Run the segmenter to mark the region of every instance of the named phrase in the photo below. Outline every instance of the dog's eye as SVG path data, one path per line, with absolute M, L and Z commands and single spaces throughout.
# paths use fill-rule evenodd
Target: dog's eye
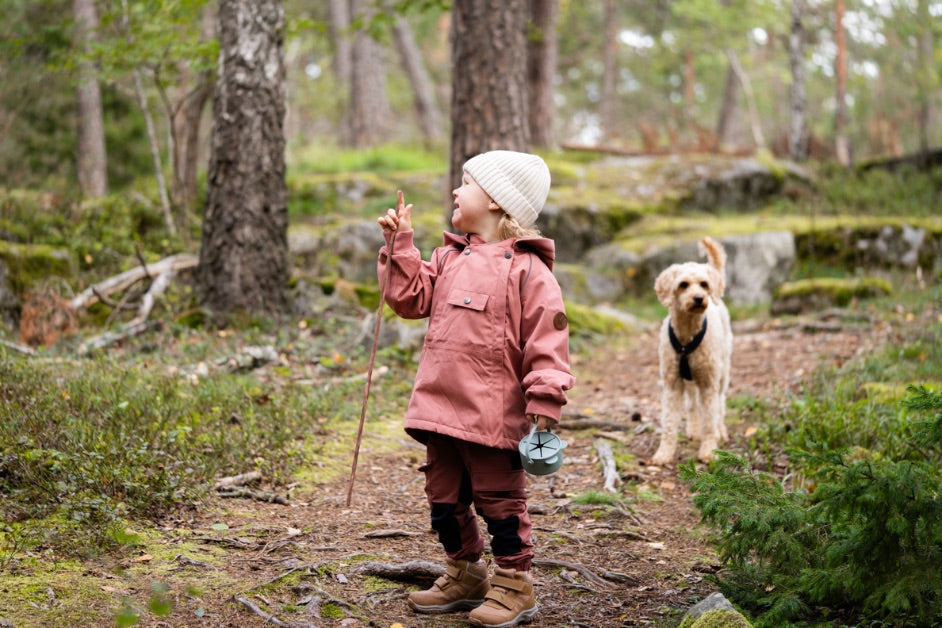
M 688 288 L 689 284 L 687 281 L 682 281 L 678 284 L 681 289 L 685 289 Z
M 704 281 L 700 283 L 700 286 L 704 289 L 708 289 L 708 283 Z

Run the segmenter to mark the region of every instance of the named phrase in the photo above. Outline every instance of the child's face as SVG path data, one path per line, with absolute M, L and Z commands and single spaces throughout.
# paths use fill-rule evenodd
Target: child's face
M 453 190 L 454 204 L 454 210 L 452 216 L 452 223 L 455 228 L 465 233 L 480 233 L 485 221 L 490 218 L 490 212 L 499 208 L 488 195 L 468 173 L 464 172 L 462 176 L 462 182 L 460 186 Z

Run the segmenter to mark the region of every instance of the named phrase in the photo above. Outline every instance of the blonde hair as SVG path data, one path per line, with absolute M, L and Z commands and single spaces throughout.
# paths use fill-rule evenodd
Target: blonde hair
M 516 218 L 505 212 L 501 216 L 497 229 L 497 233 L 499 240 L 503 240 L 515 238 L 536 237 L 541 237 L 540 231 L 534 227 L 527 228 L 522 226 Z

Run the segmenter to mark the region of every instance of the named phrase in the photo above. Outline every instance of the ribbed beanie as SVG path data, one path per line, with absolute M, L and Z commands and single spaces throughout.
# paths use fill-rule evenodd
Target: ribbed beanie
M 499 206 L 508 214 L 516 218 L 522 227 L 529 228 L 534 224 L 545 203 L 550 187 L 550 172 L 542 158 L 533 154 L 502 150 L 495 150 L 480 154 L 468 160 L 463 168 Z

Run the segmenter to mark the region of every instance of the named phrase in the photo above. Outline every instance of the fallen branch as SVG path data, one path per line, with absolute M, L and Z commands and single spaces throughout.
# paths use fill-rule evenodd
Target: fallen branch
M 276 503 L 282 505 L 287 505 L 289 500 L 275 493 L 246 487 L 237 487 L 217 489 L 217 495 L 223 498 L 247 498 L 270 503 Z
M 574 430 L 601 429 L 619 431 L 625 431 L 631 429 L 629 425 L 613 421 L 584 418 L 585 415 L 564 415 L 563 420 L 559 425 L 559 429 Z
M 637 584 L 637 579 L 626 574 L 600 569 L 602 576 L 598 575 L 593 571 L 582 565 L 554 559 L 538 558 L 532 562 L 539 567 L 560 568 L 577 572 L 589 580 L 599 585 L 608 587 L 610 582 Z
M 399 537 L 416 536 L 421 535 L 421 533 L 398 529 L 385 529 L 381 530 L 376 530 L 363 534 L 364 538 L 388 538 Z
M 86 308 L 100 300 L 101 295 L 109 296 L 114 293 L 124 290 L 138 281 L 168 272 L 175 273 L 179 271 L 196 267 L 199 259 L 194 255 L 185 253 L 170 256 L 152 264 L 133 268 L 89 287 L 70 301 L 70 306 L 74 309 Z
M 286 626 L 286 624 L 280 620 L 274 615 L 266 612 L 245 597 L 239 596 L 234 598 L 235 601 L 241 603 L 258 616 L 265 620 L 266 623 L 276 626 Z
M 4 346 L 20 353 L 27 355 L 34 356 L 38 355 L 38 352 L 34 349 L 28 346 L 3 340 L 0 340 L 0 345 Z
M 257 471 L 253 471 L 221 478 L 215 483 L 215 489 L 218 490 L 236 486 L 244 486 L 253 482 L 260 480 L 262 476 L 261 472 Z
M 107 332 L 83 342 L 79 347 L 77 351 L 78 355 L 86 355 L 96 350 L 110 345 L 114 343 L 143 333 L 155 329 L 160 328 L 162 324 L 158 321 L 142 321 L 132 325 L 130 324 L 122 326 L 119 330 Z
M 416 560 L 397 564 L 382 563 L 373 561 L 360 564 L 348 573 L 352 574 L 372 576 L 401 581 L 425 581 L 434 580 L 445 573 L 444 567 L 440 564 L 427 561 Z
M 621 480 L 618 474 L 616 465 L 611 447 L 609 443 L 601 439 L 596 439 L 594 445 L 599 457 L 602 468 L 604 480 L 603 490 L 613 493 L 617 491 L 616 487 Z

